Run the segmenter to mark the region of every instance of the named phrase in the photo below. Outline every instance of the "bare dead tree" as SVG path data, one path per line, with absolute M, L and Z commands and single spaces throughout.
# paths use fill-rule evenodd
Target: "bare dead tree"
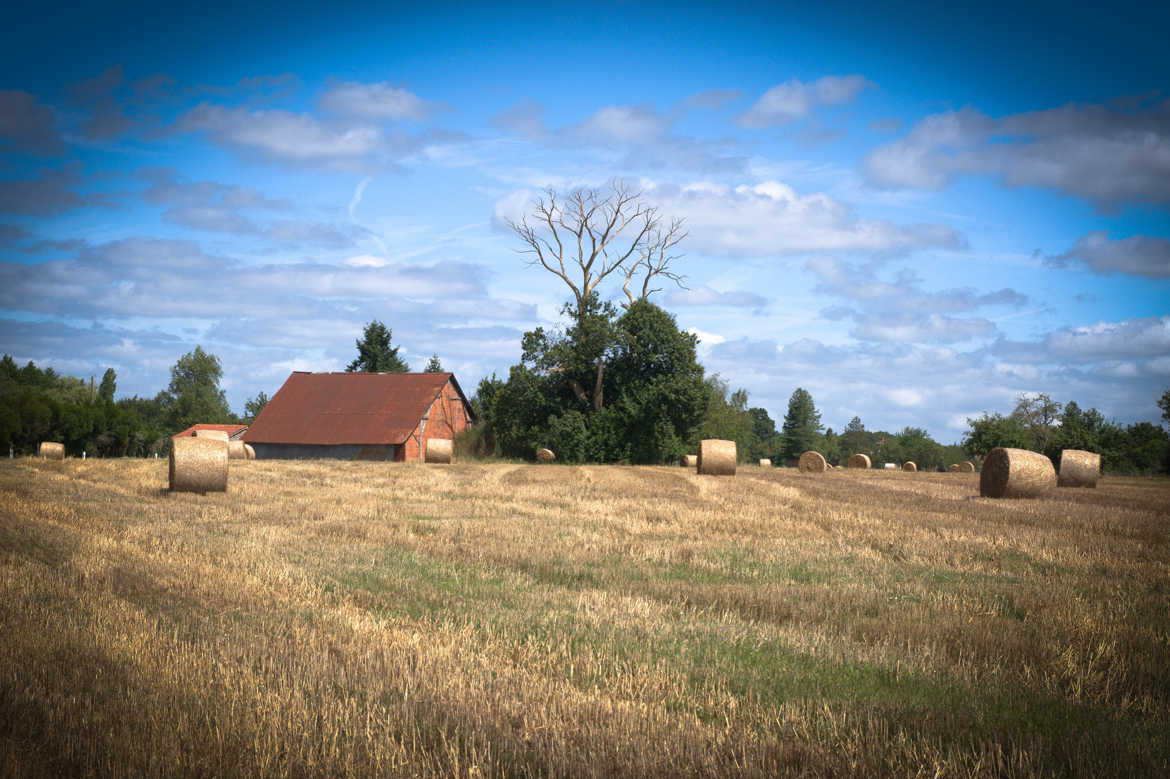
M 624 278 L 623 288 L 630 302 L 647 297 L 657 290 L 650 287 L 652 278 L 661 276 L 681 284 L 682 277 L 669 270 L 671 263 L 682 256 L 671 252 L 686 237 L 681 219 L 674 219 L 664 228 L 658 208 L 648 204 L 640 191 L 633 190 L 624 182 L 613 180 L 605 192 L 593 189 L 574 189 L 562 199 L 551 187 L 537 203 L 531 215 L 507 223 L 527 247 L 520 252 L 531 256 L 530 265 L 539 265 L 562 280 L 571 290 L 577 310 L 581 312 L 583 302 L 607 277 L 616 274 Z M 629 287 L 640 274 L 645 274 L 640 298 L 635 298 Z
M 650 285 L 658 276 L 682 286 L 682 277 L 671 269 L 671 264 L 682 256 L 674 251 L 686 236 L 682 219 L 672 219 L 665 225 L 657 207 L 650 205 L 641 192 L 616 179 L 610 182 L 606 191 L 580 188 L 571 191 L 562 198 L 554 189 L 548 189 L 528 216 L 507 223 L 526 246 L 520 252 L 531 256 L 530 265 L 539 265 L 562 280 L 570 288 L 577 317 L 585 317 L 588 300 L 600 283 L 610 276 L 623 279 L 622 288 L 628 299 L 624 308 L 661 290 Z M 568 380 L 572 390 L 582 402 L 590 402 L 598 412 L 603 408 L 602 394 L 604 358 L 597 358 L 593 392 L 589 394 L 575 377 Z M 640 279 L 641 283 L 638 296 L 631 288 Z
M 653 233 L 645 241 L 637 260 L 628 264 L 622 288 L 628 299 L 628 303 L 621 304 L 627 308 L 638 300 L 646 300 L 652 293 L 661 291 L 661 288 L 650 288 L 651 281 L 659 276 L 672 281 L 678 286 L 683 287 L 682 281 L 684 277 L 670 270 L 671 263 L 683 256 L 672 252 L 687 235 L 682 229 L 684 220 L 673 217 L 670 223 L 665 229 L 655 226 Z M 629 286 L 639 273 L 643 274 L 640 295 L 636 298 Z

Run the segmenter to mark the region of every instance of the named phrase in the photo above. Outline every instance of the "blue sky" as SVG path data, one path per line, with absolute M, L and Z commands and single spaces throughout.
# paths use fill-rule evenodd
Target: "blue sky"
M 365 322 L 381 319 L 416 370 L 435 352 L 466 388 L 518 361 L 520 335 L 537 325 L 554 326 L 568 291 L 556 277 L 527 266 L 504 221 L 521 217 L 545 188 L 602 187 L 615 177 L 633 184 L 666 216 L 686 218 L 684 284 L 652 297 L 700 337 L 702 363 L 779 420 L 795 387 L 810 390 L 826 424 L 839 430 L 856 414 L 870 429 L 922 426 L 944 443 L 959 439 L 968 416 L 1010 410 L 1019 394 L 1044 392 L 1125 422 L 1159 419 L 1155 401 L 1170 384 L 1170 60 L 1163 47 L 1170 11 L 1141 6 L 887 4 L 882 7 L 604 3 L 547 8 L 528 4 L 246 9 L 204 3 L 179 9 L 126 5 L 17 11 L 0 32 L 0 350 L 77 376 L 117 369 L 120 395 L 154 395 L 177 358 L 198 344 L 220 356 L 233 409 L 261 390 L 273 395 L 291 369 L 341 370 Z

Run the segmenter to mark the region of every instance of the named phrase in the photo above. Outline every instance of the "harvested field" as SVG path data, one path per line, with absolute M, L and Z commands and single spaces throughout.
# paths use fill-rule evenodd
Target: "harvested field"
M 979 498 L 979 475 L 851 469 L 814 479 L 791 468 L 741 469 L 735 477 L 712 479 L 678 468 L 456 463 L 442 468 L 369 462 L 232 460 L 228 493 L 168 494 L 166 460 L 68 460 L 63 464 L 28 458 L 0 463 L 0 775 L 749 775 L 1165 775 L 1170 756 L 1170 480 L 1101 478 L 1096 490 L 1059 490 L 1027 502 Z

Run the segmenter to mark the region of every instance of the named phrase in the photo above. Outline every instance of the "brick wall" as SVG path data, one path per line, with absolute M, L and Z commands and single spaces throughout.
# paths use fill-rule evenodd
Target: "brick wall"
M 452 383 L 448 381 L 441 392 L 432 403 L 425 421 L 414 431 L 402 449 L 402 457 L 407 461 L 422 461 L 423 450 L 419 442 L 434 438 L 454 439 L 455 435 L 469 426 L 466 411 Z

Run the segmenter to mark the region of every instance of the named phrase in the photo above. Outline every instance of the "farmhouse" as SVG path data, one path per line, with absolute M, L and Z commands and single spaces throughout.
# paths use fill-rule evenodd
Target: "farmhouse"
M 207 424 L 199 423 L 173 435 L 172 438 L 189 437 L 195 436 L 197 430 L 215 430 L 223 432 L 227 434 L 230 440 L 239 440 L 248 428 L 248 426 L 243 424 Z
M 258 459 L 295 459 L 318 458 L 405 461 L 421 461 L 425 455 L 425 441 L 436 438 L 451 439 L 475 420 L 472 411 L 453 373 L 323 373 L 293 372 L 244 434 L 243 440 L 254 447 Z

